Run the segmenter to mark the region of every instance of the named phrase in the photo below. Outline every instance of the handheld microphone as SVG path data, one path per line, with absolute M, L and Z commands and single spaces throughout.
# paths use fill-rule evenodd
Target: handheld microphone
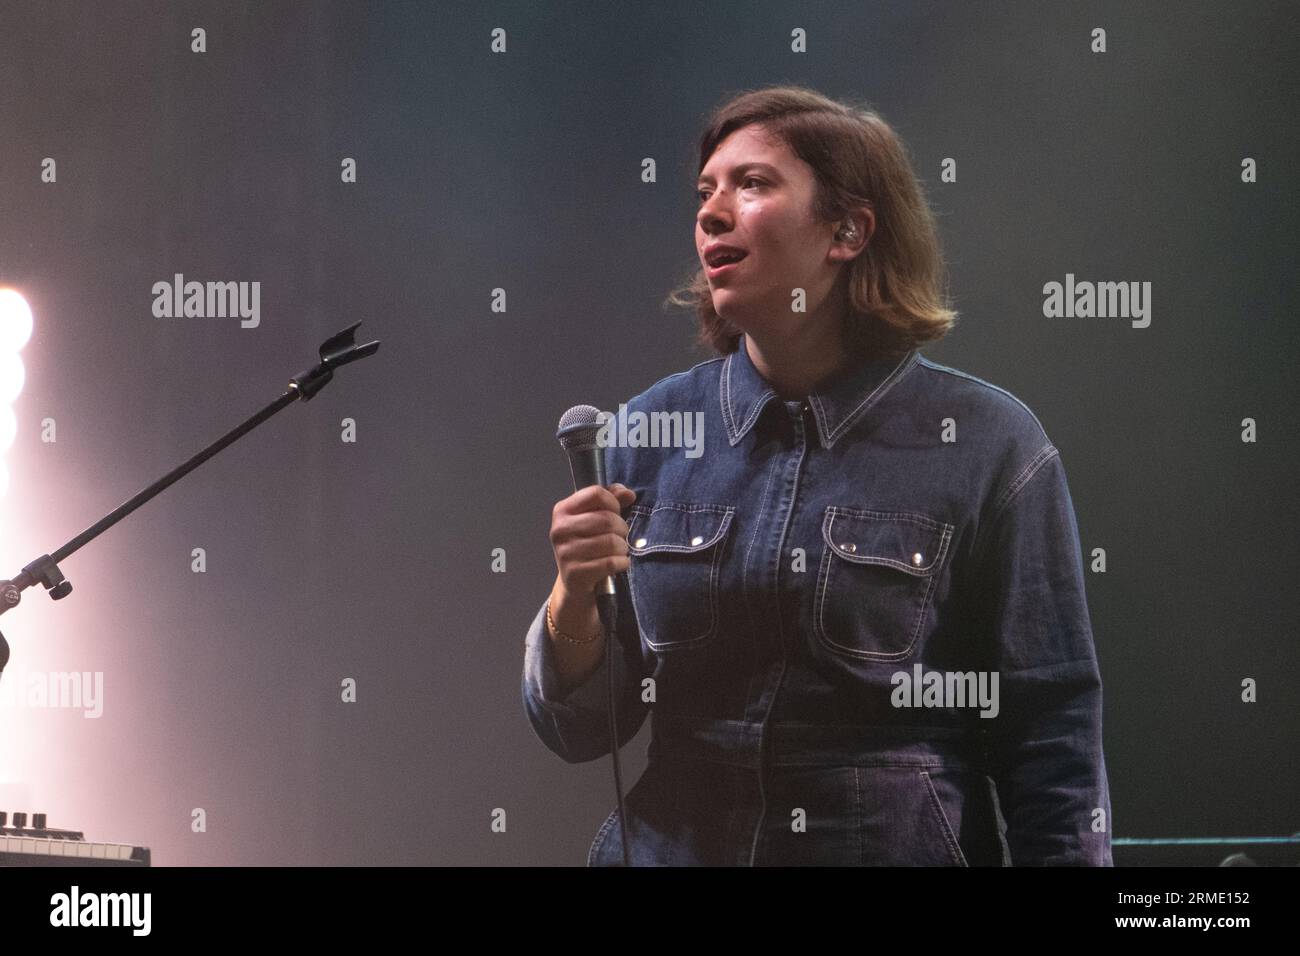
M 578 405 L 568 410 L 560 419 L 557 431 L 557 438 L 568 457 L 575 491 L 593 485 L 604 487 L 607 483 L 603 450 L 597 445 L 597 437 L 600 427 L 599 410 L 589 405 Z M 615 578 L 607 575 L 596 587 L 596 594 L 614 596 L 617 592 Z

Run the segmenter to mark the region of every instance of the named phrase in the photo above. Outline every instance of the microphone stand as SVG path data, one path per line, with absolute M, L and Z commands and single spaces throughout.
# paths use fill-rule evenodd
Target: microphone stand
M 330 381 L 336 368 L 373 354 L 379 349 L 380 341 L 374 341 L 358 346 L 353 335 L 362 322 L 358 322 L 326 340 L 319 348 L 320 363 L 291 378 L 287 391 L 263 409 L 124 503 L 51 554 L 45 554 L 26 565 L 18 575 L 8 580 L 0 580 L 0 616 L 20 603 L 22 591 L 37 584 L 43 585 L 53 600 L 60 600 L 72 592 L 72 584 L 63 576 L 58 564 L 156 495 L 297 399 L 307 402 Z M 0 678 L 9 659 L 11 648 L 0 633 Z

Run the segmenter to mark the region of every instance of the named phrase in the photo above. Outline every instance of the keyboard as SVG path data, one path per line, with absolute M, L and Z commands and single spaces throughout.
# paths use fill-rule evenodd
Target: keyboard
M 49 828 L 45 824 L 44 814 L 35 814 L 35 826 L 26 828 L 26 814 L 13 814 L 16 826 L 8 827 L 3 825 L 8 814 L 0 814 L 0 866 L 151 866 L 151 852 L 149 848 L 120 843 L 91 842 L 86 840 L 83 832 Z

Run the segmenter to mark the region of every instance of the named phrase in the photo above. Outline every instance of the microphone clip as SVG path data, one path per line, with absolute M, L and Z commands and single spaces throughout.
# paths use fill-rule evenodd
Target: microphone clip
M 303 401 L 307 402 L 333 378 L 333 369 L 373 354 L 379 349 L 380 342 L 376 340 L 359 346 L 355 343 L 355 330 L 363 323 L 359 321 L 328 339 L 319 347 L 320 364 L 291 378 L 291 387 L 295 388 Z

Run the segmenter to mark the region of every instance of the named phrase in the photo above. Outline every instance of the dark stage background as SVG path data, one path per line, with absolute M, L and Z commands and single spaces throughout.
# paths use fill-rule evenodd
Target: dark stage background
M 693 318 L 660 302 L 694 263 L 694 141 L 707 110 L 740 89 L 790 81 L 873 104 L 907 141 L 940 221 L 960 324 L 925 355 L 1005 387 L 1033 408 L 1063 455 L 1086 554 L 1104 547 L 1109 570 L 1087 575 L 1103 687 L 1115 836 L 1290 834 L 1300 830 L 1296 635 L 1296 20 L 1294 3 L 893 3 L 0 3 L 0 283 L 22 291 L 36 316 L 0 515 L 0 577 L 57 546 L 280 393 L 327 335 L 355 321 L 384 347 L 306 404 L 294 405 L 62 565 L 77 590 L 58 605 L 35 589 L 0 622 L 15 651 L 5 683 L 48 671 L 102 673 L 102 712 L 11 704 L 0 708 L 0 809 L 39 811 L 91 838 L 152 846 L 155 864 L 579 864 L 614 800 L 609 760 L 568 766 L 535 739 L 518 698 L 524 632 L 554 579 L 549 510 L 572 487 L 553 432 L 560 413 L 578 402 L 611 409 L 659 379 L 710 357 L 692 346 Z M 260 281 L 260 325 L 243 329 L 238 318 L 155 318 L 152 286 L 179 273 L 200 281 Z M 1152 320 L 1044 318 L 1042 285 L 1070 274 L 1092 281 L 1151 282 Z M 643 767 L 649 723 L 624 755 L 625 790 Z M 1258 681 L 1258 703 L 1241 702 L 1242 679 Z M 791 30 L 807 30 L 808 53 L 791 52 Z M 507 573 L 491 572 L 492 549 L 507 549 Z M 344 157 L 357 160 L 357 183 L 340 181 Z M 656 159 L 658 182 L 641 182 L 643 158 Z M 507 31 L 507 53 L 491 52 L 493 29 Z M 340 701 L 343 679 L 357 681 L 357 702 Z M 1257 421 L 1258 441 L 1242 442 L 1242 419 Z M 944 159 L 957 160 L 957 182 L 940 181 Z M 493 809 L 507 811 L 507 832 L 491 832 Z M 206 53 L 191 52 L 193 28 L 206 30 Z M 44 158 L 56 159 L 57 182 L 41 182 Z M 1246 157 L 1258 164 L 1258 182 L 1241 181 Z M 343 419 L 356 420 L 356 442 L 341 441 Z M 1094 28 L 1106 30 L 1106 53 L 1092 52 Z M 205 548 L 206 572 L 192 571 L 193 548 Z

